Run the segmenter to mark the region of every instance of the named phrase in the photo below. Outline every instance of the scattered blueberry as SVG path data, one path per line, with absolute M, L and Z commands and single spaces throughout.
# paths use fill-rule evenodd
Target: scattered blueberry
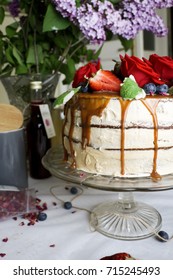
M 168 85 L 164 84 L 160 85 L 157 85 L 156 89 L 157 93 L 162 94 L 167 94 L 168 93 L 168 89 L 169 89 Z
M 149 84 L 145 84 L 143 88 L 146 93 L 146 94 L 150 94 L 151 95 L 155 94 L 156 90 L 156 85 L 153 83 L 147 83 Z
M 64 202 L 64 208 L 68 210 L 72 208 L 72 203 L 68 201 L 66 202 Z
M 72 187 L 70 190 L 71 194 L 77 194 L 78 193 L 78 189 L 76 187 Z
M 169 238 L 169 235 L 164 231 L 160 231 L 159 230 L 158 235 L 166 240 L 170 239 Z M 164 242 L 164 240 L 160 239 L 160 240 Z
M 37 217 L 39 221 L 43 221 L 47 219 L 47 214 L 43 212 L 41 212 L 37 215 L 39 216 Z

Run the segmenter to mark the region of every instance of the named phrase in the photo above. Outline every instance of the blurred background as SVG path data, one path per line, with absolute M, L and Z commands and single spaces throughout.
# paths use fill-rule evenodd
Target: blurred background
M 165 24 L 169 30 L 167 37 L 156 37 L 153 33 L 146 31 L 140 31 L 134 40 L 132 49 L 128 51 L 128 54 L 133 54 L 141 58 L 143 57 L 148 58 L 150 54 L 155 53 L 162 56 L 168 55 L 172 57 L 173 55 L 173 34 L 172 36 L 173 30 L 173 8 L 169 8 L 165 9 L 162 9 L 157 12 L 163 19 Z M 119 54 L 125 54 L 120 41 L 115 38 L 111 41 L 105 42 L 100 55 L 102 67 L 105 69 L 112 70 L 114 66 L 114 62 L 111 60 L 119 60 Z M 1 82 L 0 83 L 0 102 L 8 102 L 8 98 Z M 7 11 L 7 15 L 3 24 L 2 27 L 2 32 L 6 25 L 12 22 L 11 16 Z M 59 82 L 57 87 L 57 92 L 62 92 L 66 90 L 68 86 L 62 84 L 64 83 Z M 60 81 L 64 80 L 63 73 L 60 78 Z M 95 45 L 91 47 L 95 49 L 97 48 Z

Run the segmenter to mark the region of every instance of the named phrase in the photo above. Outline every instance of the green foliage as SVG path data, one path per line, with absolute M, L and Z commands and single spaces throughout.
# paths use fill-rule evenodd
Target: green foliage
M 117 4 L 122 1 L 120 0 L 108 0 L 114 4 Z
M 75 94 L 79 92 L 81 87 L 79 86 L 80 87 L 70 89 L 63 93 L 59 96 L 58 97 L 54 102 L 53 107 L 56 108 L 57 108 L 62 105 L 67 103 L 72 97 Z
M 20 12 L 19 16 L 14 18 L 14 22 L 6 26 L 5 32 L 0 31 L 0 72 L 0 76 L 7 76 L 12 73 L 17 75 L 28 74 L 40 74 L 45 75 L 57 72 L 63 73 L 65 76 L 64 83 L 69 84 L 73 79 L 78 63 L 83 62 L 87 63 L 89 61 L 97 59 L 100 54 L 102 46 L 98 51 L 89 48 L 88 42 L 81 33 L 79 28 L 67 19 L 62 17 L 61 14 L 56 11 L 50 0 L 21 0 L 19 3 Z M 11 1 L 9 0 L 1 0 L 0 9 L 0 30 L 6 15 L 5 11 L 8 10 L 8 6 Z M 125 50 L 128 50 L 131 46 L 131 42 L 119 37 Z M 112 39 L 112 33 L 107 32 L 107 41 Z M 122 0 L 109 0 L 115 5 Z M 81 5 L 81 0 L 76 0 L 77 7 Z
M 70 26 L 70 22 L 66 19 L 61 16 L 60 13 L 56 12 L 52 5 L 48 5 L 47 11 L 45 17 L 45 19 L 43 23 L 43 32 L 51 31 L 53 30 L 60 31 L 58 30 L 63 30 Z
M 5 15 L 4 9 L 1 7 L 0 8 L 0 24 L 2 24 L 4 19 Z
M 124 50 L 126 51 L 124 52 L 128 51 L 128 50 L 133 48 L 133 40 L 131 39 L 128 40 L 120 36 L 118 36 L 119 41 L 120 40 Z
M 20 3 L 20 16 L 15 18 L 13 23 L 6 26 L 5 32 L 0 31 L 0 71 L 0 76 L 9 76 L 11 73 L 19 75 L 24 74 L 33 74 L 37 73 L 44 74 L 49 74 L 57 72 L 63 73 L 65 76 L 64 83 L 69 84 L 73 79 L 76 69 L 76 65 L 82 61 L 87 61 L 98 58 L 99 53 L 92 50 L 87 47 L 87 41 L 82 36 L 79 29 L 68 20 L 62 17 L 54 8 L 50 1 L 32 0 L 23 0 L 18 2 Z M 8 9 L 9 0 L 3 0 L 2 4 L 0 4 L 0 30 L 5 18 L 5 7 L 7 11 Z

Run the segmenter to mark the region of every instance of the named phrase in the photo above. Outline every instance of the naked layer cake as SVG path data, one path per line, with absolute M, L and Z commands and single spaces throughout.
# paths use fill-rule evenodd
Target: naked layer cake
M 95 174 L 99 174 L 111 176 L 126 177 L 150 176 L 156 179 L 160 179 L 162 175 L 173 173 L 173 97 L 171 94 L 171 79 L 165 81 L 159 73 L 152 69 L 154 72 L 147 76 L 144 72 L 140 80 L 137 74 L 135 77 L 136 70 L 132 70 L 128 73 L 127 61 L 130 57 L 125 56 L 122 60 L 120 69 L 122 78 L 113 72 L 98 70 L 98 63 L 95 67 L 95 75 L 90 73 L 88 78 L 89 92 L 85 82 L 84 92 L 81 92 L 81 87 L 65 105 L 65 118 L 63 130 L 64 159 L 70 163 L 72 167 L 81 170 Z M 151 67 L 150 62 L 146 60 L 142 62 L 146 67 Z M 123 68 L 124 58 L 126 61 L 126 69 Z M 111 75 L 115 76 L 114 80 Z M 79 85 L 79 80 L 76 84 Z

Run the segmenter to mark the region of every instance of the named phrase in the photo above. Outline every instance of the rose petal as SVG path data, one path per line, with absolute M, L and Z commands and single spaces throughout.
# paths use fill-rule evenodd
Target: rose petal
M 92 77 L 94 73 L 95 74 L 100 68 L 100 60 L 96 61 L 98 62 L 90 62 L 84 66 L 80 67 L 76 72 L 74 77 L 72 87 L 74 88 L 78 87 L 81 83 L 85 83 L 86 82 L 88 78 Z
M 131 56 L 131 57 L 126 54 L 123 58 L 123 56 L 120 56 L 121 62 L 122 60 L 121 67 L 121 73 L 122 73 L 124 77 L 128 77 L 131 75 L 133 75 L 136 81 L 141 89 L 145 84 L 150 83 L 161 84 L 165 83 L 160 79 L 160 75 L 153 70 L 149 65 L 149 64 L 135 56 Z
M 2 240 L 3 242 L 7 242 L 8 240 L 7 236 L 6 238 L 3 238 Z

